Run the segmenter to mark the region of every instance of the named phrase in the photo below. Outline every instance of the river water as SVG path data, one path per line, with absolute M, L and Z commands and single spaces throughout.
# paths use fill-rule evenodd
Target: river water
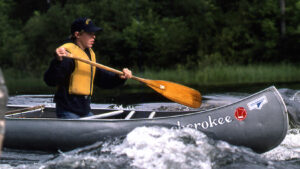
M 185 128 L 181 130 L 170 130 L 165 128 L 151 127 L 140 127 L 135 129 L 124 138 L 117 138 L 103 142 L 98 142 L 92 145 L 65 152 L 60 151 L 53 153 L 34 151 L 25 151 L 9 149 L 4 148 L 0 160 L 0 169 L 20 169 L 24 168 L 37 169 L 54 169 L 59 168 L 84 169 L 88 168 L 113 169 L 125 168 L 148 169 L 193 169 L 197 168 L 212 169 L 236 169 L 240 168 L 251 169 L 261 169 L 265 168 L 274 169 L 300 169 L 300 128 L 294 128 L 289 129 L 287 136 L 279 146 L 263 154 L 258 154 L 247 148 L 231 145 L 223 141 L 213 140 L 201 132 L 191 129 Z M 229 93 L 212 93 L 203 96 L 203 107 L 206 109 L 232 103 L 252 93 L 231 92 Z M 14 96 L 9 98 L 9 104 L 25 104 L 29 105 L 46 104 L 52 105 L 52 98 L 47 95 L 23 95 L 19 96 Z M 189 108 L 173 103 L 143 103 L 139 104 L 127 105 L 122 108 L 138 109 L 163 110 L 184 110 Z M 296 101 L 300 103 L 300 90 L 283 88 L 279 90 L 283 97 Z M 100 107 L 112 107 L 119 108 L 123 105 L 101 104 L 94 104 L 91 106 Z

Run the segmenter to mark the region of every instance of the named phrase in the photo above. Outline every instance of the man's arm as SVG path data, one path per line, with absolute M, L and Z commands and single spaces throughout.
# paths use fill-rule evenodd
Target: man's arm
M 95 81 L 94 79 L 96 85 L 102 88 L 109 89 L 122 85 L 125 83 L 126 79 L 121 79 L 119 75 L 108 71 L 103 69 L 97 68 L 96 71 Z
M 45 73 L 44 75 L 44 79 L 45 83 L 49 86 L 56 86 L 64 83 L 69 77 L 74 70 L 75 64 L 74 66 L 74 61 L 73 59 L 65 58 L 64 59 L 60 61 L 55 58 L 56 59 L 53 59 L 48 69 Z

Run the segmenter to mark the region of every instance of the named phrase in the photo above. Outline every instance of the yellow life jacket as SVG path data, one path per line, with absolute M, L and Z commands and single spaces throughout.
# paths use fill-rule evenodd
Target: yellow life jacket
M 71 75 L 69 85 L 69 94 L 86 95 L 92 95 L 93 91 L 93 83 L 95 75 L 96 69 L 96 67 L 80 61 L 76 60 L 74 60 L 75 64 L 75 68 L 72 74 Z M 73 43 L 67 43 L 61 46 L 62 47 L 63 47 L 69 52 L 78 57 L 88 60 L 90 60 L 89 56 L 79 47 Z M 94 51 L 90 48 L 89 47 L 89 51 L 91 56 L 91 61 L 96 62 L 96 59 Z

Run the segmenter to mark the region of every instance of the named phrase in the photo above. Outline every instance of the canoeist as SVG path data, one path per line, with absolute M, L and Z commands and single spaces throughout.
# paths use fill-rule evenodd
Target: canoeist
M 85 18 L 78 18 L 71 24 L 71 38 L 55 50 L 55 57 L 52 61 L 48 69 L 44 75 L 44 80 L 48 86 L 57 86 L 57 90 L 54 97 L 54 101 L 56 104 L 56 113 L 58 118 L 79 118 L 93 115 L 90 111 L 91 96 L 93 92 L 93 86 L 94 82 L 98 86 L 104 88 L 112 88 L 123 84 L 127 79 L 132 77 L 132 74 L 130 70 L 126 68 L 123 69 L 123 75 L 118 75 L 95 67 L 77 60 L 66 58 L 62 58 L 70 53 L 81 58 L 96 62 L 96 57 L 92 47 L 95 41 L 96 36 L 95 33 L 102 30 L 102 28 L 95 26 L 91 19 Z

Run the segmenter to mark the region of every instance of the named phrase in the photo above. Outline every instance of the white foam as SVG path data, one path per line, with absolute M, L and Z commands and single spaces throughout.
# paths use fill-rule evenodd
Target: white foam
M 278 160 L 282 161 L 283 160 L 287 160 L 296 158 L 300 158 L 300 129 L 292 129 L 288 131 L 288 133 L 283 141 L 279 146 L 272 150 L 263 154 L 263 156 L 271 160 Z
M 169 168 L 211 168 L 211 160 L 209 155 L 208 155 L 213 148 L 210 144 L 207 144 L 208 140 L 206 136 L 202 133 L 195 130 L 190 129 L 176 130 L 172 130 L 164 128 L 148 127 L 139 127 L 134 130 L 130 133 L 126 137 L 122 144 L 115 146 L 111 151 L 120 155 L 124 154 L 133 160 L 132 165 L 139 168 L 155 169 L 160 168 L 160 169 Z

